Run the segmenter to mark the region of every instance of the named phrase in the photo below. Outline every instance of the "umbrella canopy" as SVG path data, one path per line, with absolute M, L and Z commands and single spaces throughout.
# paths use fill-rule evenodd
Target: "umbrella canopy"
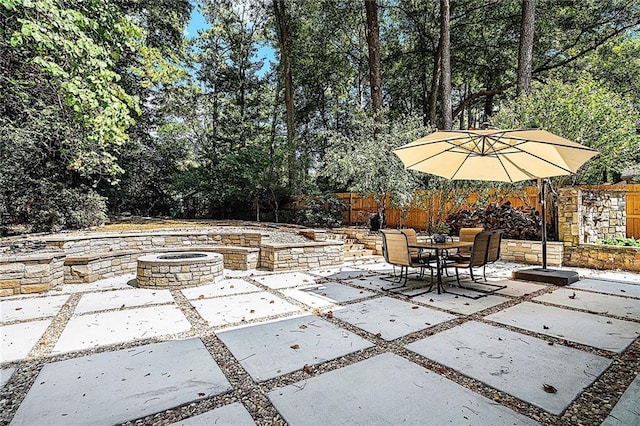
M 484 129 L 482 130 L 467 130 L 437 131 L 413 142 L 400 147 L 393 151 L 404 164 L 406 168 L 436 175 L 455 180 L 473 180 L 515 182 L 525 180 L 573 174 L 589 159 L 598 154 L 596 150 L 540 129 L 510 130 Z

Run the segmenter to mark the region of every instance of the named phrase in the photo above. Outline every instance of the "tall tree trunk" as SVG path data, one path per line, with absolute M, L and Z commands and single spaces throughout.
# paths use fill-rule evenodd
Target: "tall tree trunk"
M 517 94 L 529 95 L 531 91 L 532 68 L 535 21 L 535 0 L 522 0 L 522 16 L 520 36 L 518 63 L 517 90 Z
M 438 90 L 440 81 L 441 67 L 441 59 L 442 45 L 441 40 L 439 40 L 434 58 L 434 63 L 431 84 L 431 89 L 429 98 L 430 112 L 430 121 L 433 126 L 435 126 L 437 122 L 437 108 Z
M 444 130 L 451 130 L 452 126 L 452 109 L 451 86 L 450 46 L 450 4 L 449 0 L 440 0 L 440 32 L 441 54 L 441 77 L 442 109 L 442 117 L 441 128 Z
M 290 56 L 290 38 L 288 30 L 284 0 L 274 0 L 273 5 L 277 32 L 280 48 L 282 73 L 284 78 L 287 134 L 287 141 L 288 155 L 287 157 L 289 188 L 295 188 L 296 182 L 296 150 L 294 112 L 293 83 Z
M 372 107 L 374 114 L 378 114 L 382 107 L 382 96 L 381 87 L 382 83 L 381 76 L 380 51 L 379 30 L 376 0 L 364 0 L 366 11 L 367 35 L 367 40 L 369 56 L 369 78 L 371 91 Z

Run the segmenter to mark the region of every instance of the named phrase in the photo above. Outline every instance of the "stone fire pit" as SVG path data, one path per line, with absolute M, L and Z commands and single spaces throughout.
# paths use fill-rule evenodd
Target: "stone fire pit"
M 137 261 L 137 283 L 138 287 L 154 288 L 161 287 L 196 286 L 217 281 L 223 279 L 223 256 L 217 253 L 203 252 L 172 252 L 168 253 L 147 255 L 139 257 Z

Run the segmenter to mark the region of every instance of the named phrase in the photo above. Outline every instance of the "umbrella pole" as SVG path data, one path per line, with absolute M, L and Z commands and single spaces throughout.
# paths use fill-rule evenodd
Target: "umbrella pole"
M 539 193 L 542 213 L 542 269 L 545 270 L 547 269 L 547 234 L 546 211 L 546 204 L 545 187 L 547 183 L 545 179 L 538 178 L 538 182 L 540 189 Z
M 545 186 L 549 184 L 547 179 L 538 178 L 539 192 L 542 214 L 542 268 L 525 269 L 514 271 L 513 276 L 515 279 L 547 283 L 561 286 L 570 284 L 579 280 L 579 276 L 576 272 L 563 270 L 551 269 L 547 269 L 547 240 L 546 217 L 546 198 L 545 194 L 546 190 Z

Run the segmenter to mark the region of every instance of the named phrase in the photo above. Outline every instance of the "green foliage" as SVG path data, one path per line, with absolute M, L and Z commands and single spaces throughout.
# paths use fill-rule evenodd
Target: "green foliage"
M 402 120 L 381 122 L 369 115 L 361 112 L 340 132 L 334 131 L 327 132 L 327 145 L 320 176 L 340 189 L 374 196 L 380 205 L 387 191 L 398 197 L 403 197 L 400 203 L 409 199 L 418 185 L 419 174 L 405 170 L 401 162 L 391 151 L 395 148 L 419 138 L 428 132 L 417 117 L 406 117 Z
M 334 196 L 330 194 L 325 195 L 309 197 L 305 202 L 304 207 L 296 212 L 296 222 L 304 226 L 317 227 L 324 227 L 331 228 L 341 226 L 343 218 L 343 211 L 348 207 Z
M 601 242 L 602 244 L 620 246 L 636 247 L 640 247 L 640 240 L 636 240 L 635 238 L 615 238 L 611 239 L 605 239 Z
M 21 204 L 25 210 L 17 212 L 25 216 L 25 221 L 30 227 L 30 231 L 41 232 L 57 232 L 64 229 L 79 229 L 99 225 L 106 220 L 106 209 L 105 198 L 98 195 L 95 191 L 85 188 L 72 189 L 66 188 L 61 185 L 48 185 L 44 184 L 36 187 L 29 193 L 30 198 L 22 200 Z
M 621 170 L 640 161 L 640 137 L 636 132 L 636 123 L 639 113 L 626 98 L 611 91 L 599 84 L 587 75 L 583 75 L 574 83 L 565 83 L 554 81 L 544 85 L 538 84 L 534 85 L 532 95 L 528 97 L 521 97 L 504 104 L 494 118 L 493 124 L 500 128 L 541 128 L 582 144 L 599 150 L 600 154 L 586 163 L 572 179 L 572 183 L 587 184 L 595 184 L 603 182 L 617 182 Z

